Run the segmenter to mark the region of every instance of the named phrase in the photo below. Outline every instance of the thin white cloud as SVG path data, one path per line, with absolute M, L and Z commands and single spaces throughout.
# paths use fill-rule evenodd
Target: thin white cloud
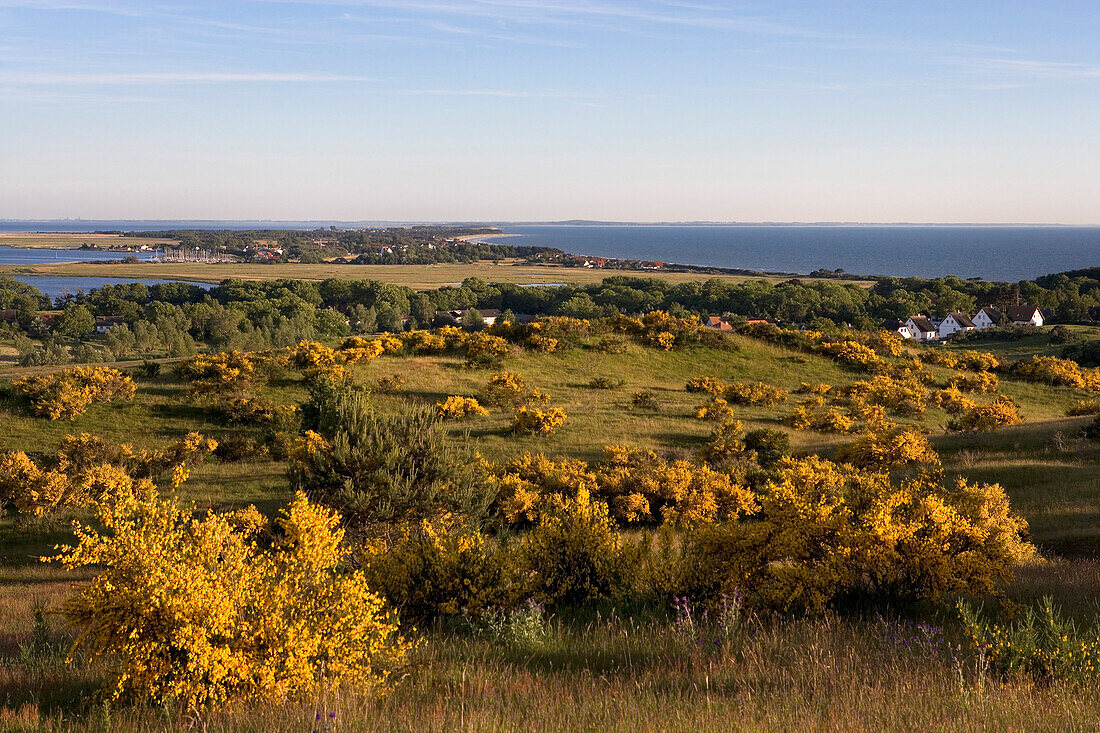
M 88 74 L 74 73 L 0 72 L 0 83 L 16 85 L 116 85 L 257 83 L 271 82 L 292 83 L 373 82 L 378 80 L 371 77 L 301 73 L 227 72 L 146 72 L 92 73 Z
M 1039 60 L 994 58 L 964 58 L 950 60 L 975 72 L 986 72 L 1058 80 L 1083 80 L 1100 79 L 1100 65 L 1071 62 L 1059 62 Z

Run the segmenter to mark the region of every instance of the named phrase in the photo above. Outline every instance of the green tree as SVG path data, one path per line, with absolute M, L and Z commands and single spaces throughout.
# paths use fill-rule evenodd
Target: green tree
M 95 318 L 87 307 L 70 303 L 58 317 L 54 325 L 54 332 L 61 337 L 77 339 L 95 330 Z

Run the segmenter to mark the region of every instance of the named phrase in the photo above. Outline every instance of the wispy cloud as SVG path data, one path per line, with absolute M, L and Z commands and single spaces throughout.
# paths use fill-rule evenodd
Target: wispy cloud
M 72 73 L 0 72 L 0 83 L 16 85 L 116 85 L 259 83 L 269 82 L 290 83 L 373 82 L 378 80 L 370 77 L 303 73 L 229 72 L 168 72 Z
M 989 73 L 1055 80 L 1085 80 L 1100 79 L 1100 65 L 1071 62 L 1060 62 L 1040 60 L 996 58 L 952 58 L 951 61 L 976 73 Z

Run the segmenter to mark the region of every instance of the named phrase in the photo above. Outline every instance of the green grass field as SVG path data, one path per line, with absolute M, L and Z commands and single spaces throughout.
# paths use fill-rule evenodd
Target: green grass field
M 661 609 L 600 609 L 550 619 L 550 639 L 535 649 L 503 644 L 460 623 L 423 630 L 424 643 L 393 692 L 378 701 L 343 692 L 293 705 L 255 707 L 191 717 L 181 711 L 104 705 L 89 697 L 102 673 L 94 661 L 67 667 L 54 652 L 27 657 L 34 603 L 57 604 L 75 579 L 35 560 L 67 537 L 69 515 L 42 519 L 6 517 L 0 525 L 0 730 L 179 730 L 188 725 L 210 731 L 339 730 L 635 730 L 912 730 L 1092 730 L 1100 704 L 1100 690 L 995 679 L 958 650 L 962 643 L 948 607 L 930 605 L 919 610 L 921 621 L 943 628 L 944 639 L 917 649 L 898 640 L 913 633 L 911 623 L 882 608 L 822 619 L 761 618 L 744 624 L 744 634 L 717 647 L 683 635 Z M 731 349 L 700 348 L 667 352 L 631 344 L 623 354 L 605 354 L 587 346 L 550 354 L 515 352 L 504 362 L 568 411 L 568 422 L 554 436 L 518 438 L 508 431 L 509 413 L 454 423 L 450 436 L 495 461 L 532 450 L 595 461 L 606 444 L 626 444 L 686 457 L 698 449 L 712 425 L 691 415 L 708 397 L 684 391 L 687 379 L 708 375 L 728 381 L 764 381 L 790 390 L 807 381 L 846 385 L 862 377 L 831 361 L 734 335 Z M 1065 418 L 1066 408 L 1087 394 L 1078 390 L 1020 382 L 1002 375 L 1000 391 L 1018 401 L 1025 423 L 983 435 L 944 433 L 947 416 L 936 408 L 902 421 L 929 429 L 947 473 L 1002 484 L 1031 527 L 1033 539 L 1051 562 L 1023 569 L 1008 596 L 1022 604 L 1050 594 L 1072 613 L 1089 614 L 1100 567 L 1093 559 L 1100 549 L 1100 446 L 1076 436 L 1089 418 Z M 66 434 L 84 431 L 150 448 L 196 430 L 216 438 L 259 435 L 255 428 L 225 425 L 194 400 L 166 368 L 159 378 L 138 378 L 138 394 L 132 403 L 96 405 L 72 422 L 31 418 L 15 400 L 0 401 L 0 449 L 52 453 Z M 455 356 L 383 357 L 353 368 L 357 379 L 368 384 L 395 374 L 407 380 L 401 392 L 374 396 L 380 411 L 396 411 L 404 402 L 433 403 L 451 394 L 476 396 L 493 370 L 469 369 Z M 271 460 L 225 463 L 211 459 L 195 467 L 180 494 L 201 508 L 254 505 L 270 514 L 290 497 L 285 463 Z M 780 418 L 792 409 L 792 402 L 774 407 L 733 407 L 747 428 L 781 427 Z M 849 437 L 792 431 L 795 452 L 831 452 Z M 306 391 L 293 371 L 266 386 L 263 394 L 286 404 L 303 400 Z M 654 391 L 659 410 L 628 410 L 632 392 Z M 588 382 L 599 375 L 625 380 L 617 390 L 592 390 Z M 940 382 L 955 371 L 934 368 Z M 66 638 L 54 621 L 56 646 Z
M 171 263 L 145 262 L 137 264 L 74 262 L 0 267 L 0 275 L 39 275 L 181 280 L 216 283 L 228 278 L 251 280 L 297 279 L 318 281 L 330 278 L 383 281 L 422 290 L 460 284 L 466 277 L 477 277 L 488 281 L 530 284 L 557 284 L 561 283 L 592 284 L 617 275 L 652 277 L 676 283 L 712 278 L 733 282 L 757 279 L 780 281 L 788 278 L 781 276 L 708 275 L 692 272 L 675 272 L 592 269 L 551 265 L 527 265 L 518 261 L 486 262 L 469 264 L 395 265 L 343 265 L 339 264 Z M 869 285 L 870 281 L 839 281 Z

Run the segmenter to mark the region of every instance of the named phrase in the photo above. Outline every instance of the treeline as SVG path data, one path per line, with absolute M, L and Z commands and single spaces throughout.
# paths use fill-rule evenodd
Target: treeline
M 1003 307 L 1018 300 L 1046 309 L 1054 322 L 1076 323 L 1088 315 L 1088 308 L 1100 306 L 1100 272 L 1075 275 L 1053 275 L 1034 282 L 1009 284 L 957 279 L 881 278 L 871 288 L 835 281 L 747 281 L 738 283 L 715 279 L 682 283 L 643 277 L 615 276 L 591 285 L 527 286 L 468 278 L 461 284 L 424 292 L 380 281 L 331 279 L 319 282 L 288 280 L 261 282 L 228 279 L 210 290 L 184 283 L 114 285 L 63 299 L 56 304 L 66 312 L 49 327 L 39 313 L 49 300 L 32 287 L 10 279 L 0 280 L 0 308 L 9 309 L 8 328 L 25 336 L 77 338 L 95 329 L 94 316 L 120 316 L 125 326 L 113 329 L 111 338 L 122 339 L 127 331 L 150 350 L 155 342 L 177 354 L 187 354 L 203 344 L 224 348 L 259 348 L 292 344 L 300 340 L 419 328 L 453 321 L 439 312 L 468 309 L 498 309 L 508 316 L 564 315 L 579 318 L 605 317 L 661 310 L 680 316 L 724 315 L 775 319 L 820 330 L 846 326 L 867 330 L 880 328 L 884 319 L 903 319 L 915 313 L 972 312 L 986 303 Z
M 310 264 L 340 256 L 355 264 L 428 264 L 448 262 L 466 263 L 481 260 L 497 260 L 516 257 L 539 259 L 564 253 L 554 248 L 522 246 L 452 240 L 463 236 L 500 234 L 500 229 L 468 227 L 418 226 L 377 228 L 357 230 L 318 229 L 312 230 L 168 230 L 157 232 L 126 232 L 126 236 L 158 237 L 177 240 L 182 247 L 223 252 L 245 258 L 259 249 L 281 250 L 274 262 L 295 261 Z

